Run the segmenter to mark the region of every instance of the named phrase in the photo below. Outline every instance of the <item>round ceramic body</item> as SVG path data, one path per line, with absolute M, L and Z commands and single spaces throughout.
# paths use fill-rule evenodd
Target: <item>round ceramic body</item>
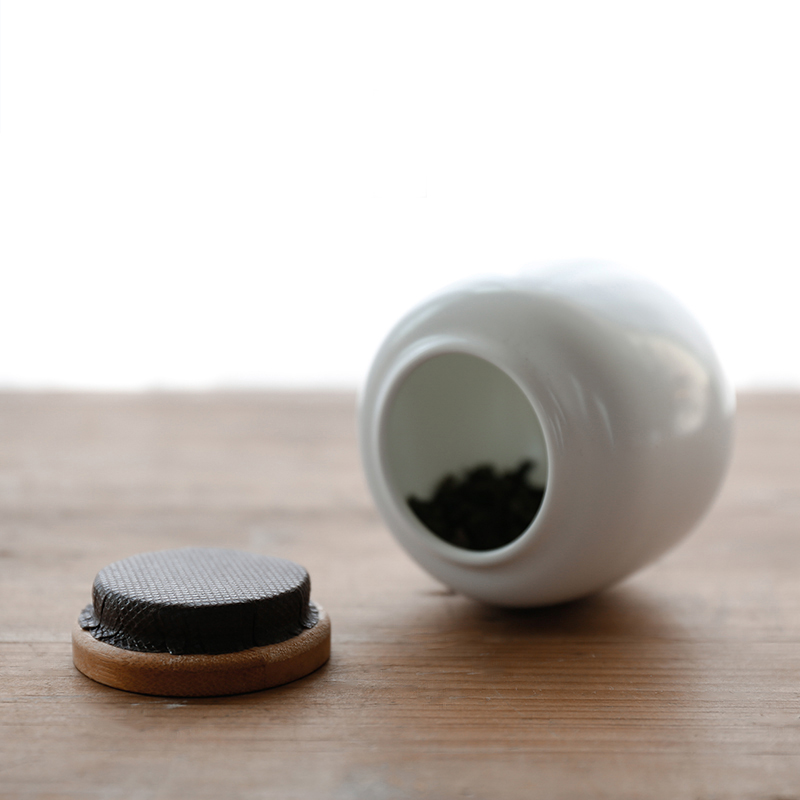
M 378 351 L 360 399 L 359 426 L 361 453 L 368 483 L 379 511 L 399 543 L 430 573 L 457 591 L 488 603 L 522 607 L 558 603 L 601 590 L 654 559 L 690 531 L 709 507 L 724 477 L 731 449 L 734 396 L 705 333 L 688 312 L 665 291 L 647 281 L 599 263 L 571 263 L 509 277 L 478 279 L 451 287 L 419 305 L 397 324 Z M 426 528 L 408 507 L 409 496 L 429 497 L 443 476 L 486 463 L 509 470 L 526 458 L 536 462 L 529 482 L 545 487 L 543 502 L 528 528 L 507 545 L 488 551 L 469 550 L 446 542 Z

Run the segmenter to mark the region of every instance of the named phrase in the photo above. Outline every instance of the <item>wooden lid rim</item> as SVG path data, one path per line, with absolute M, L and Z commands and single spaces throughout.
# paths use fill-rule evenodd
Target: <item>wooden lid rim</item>
M 329 659 L 331 625 L 327 613 L 318 605 L 319 620 L 315 626 L 286 641 L 232 653 L 178 655 L 127 650 L 97 640 L 76 622 L 72 634 L 73 661 L 77 669 L 90 678 L 103 684 L 128 691 L 159 696 L 222 696 L 257 691 L 287 683 L 305 676 L 322 666 Z

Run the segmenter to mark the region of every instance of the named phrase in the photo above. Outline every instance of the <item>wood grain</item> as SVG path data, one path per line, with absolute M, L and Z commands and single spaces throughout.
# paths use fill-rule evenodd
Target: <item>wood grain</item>
M 489 608 L 450 593 L 423 572 L 396 546 L 372 508 L 361 474 L 354 435 L 354 398 L 348 395 L 216 394 L 77 395 L 7 393 L 0 400 L 0 797 L 217 798 L 659 798 L 788 800 L 800 796 L 800 395 L 751 395 L 740 398 L 737 449 L 729 480 L 712 512 L 688 541 L 623 584 L 594 598 L 548 609 L 515 612 Z M 124 693 L 87 680 L 71 664 L 70 632 L 99 568 L 137 552 L 190 545 L 228 546 L 290 558 L 310 570 L 313 597 L 326 607 L 335 623 L 331 661 L 306 678 L 263 692 L 232 697 L 177 700 Z

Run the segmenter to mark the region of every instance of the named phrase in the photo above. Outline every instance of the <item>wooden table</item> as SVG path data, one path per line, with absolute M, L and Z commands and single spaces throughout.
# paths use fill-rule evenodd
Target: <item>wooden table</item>
M 378 798 L 695 798 L 800 798 L 800 396 L 744 396 L 740 402 L 738 447 L 730 478 L 713 512 L 690 539 L 656 564 L 601 596 L 559 607 L 522 612 L 491 609 L 448 592 L 418 568 L 395 544 L 373 508 L 361 475 L 354 435 L 354 398 L 348 395 L 218 394 L 79 395 L 0 394 L 0 795 L 4 798 Z M 293 558 L 310 569 L 314 597 L 328 608 L 334 624 L 333 655 L 328 665 L 302 681 L 261 693 L 229 698 L 184 700 L 128 694 L 91 682 L 72 667 L 68 634 L 100 567 L 137 552 L 190 545 L 223 545 Z

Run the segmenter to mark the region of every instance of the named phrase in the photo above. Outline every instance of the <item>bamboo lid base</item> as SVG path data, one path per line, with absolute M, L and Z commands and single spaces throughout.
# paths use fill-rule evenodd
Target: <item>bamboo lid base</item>
M 311 673 L 323 665 L 330 656 L 330 620 L 323 608 L 319 607 L 319 620 L 315 626 L 284 642 L 232 653 L 213 655 L 178 655 L 127 650 L 99 641 L 76 624 L 72 632 L 73 660 L 77 669 L 91 679 L 112 687 L 142 694 L 181 697 L 223 696 L 258 691 L 294 681 Z

